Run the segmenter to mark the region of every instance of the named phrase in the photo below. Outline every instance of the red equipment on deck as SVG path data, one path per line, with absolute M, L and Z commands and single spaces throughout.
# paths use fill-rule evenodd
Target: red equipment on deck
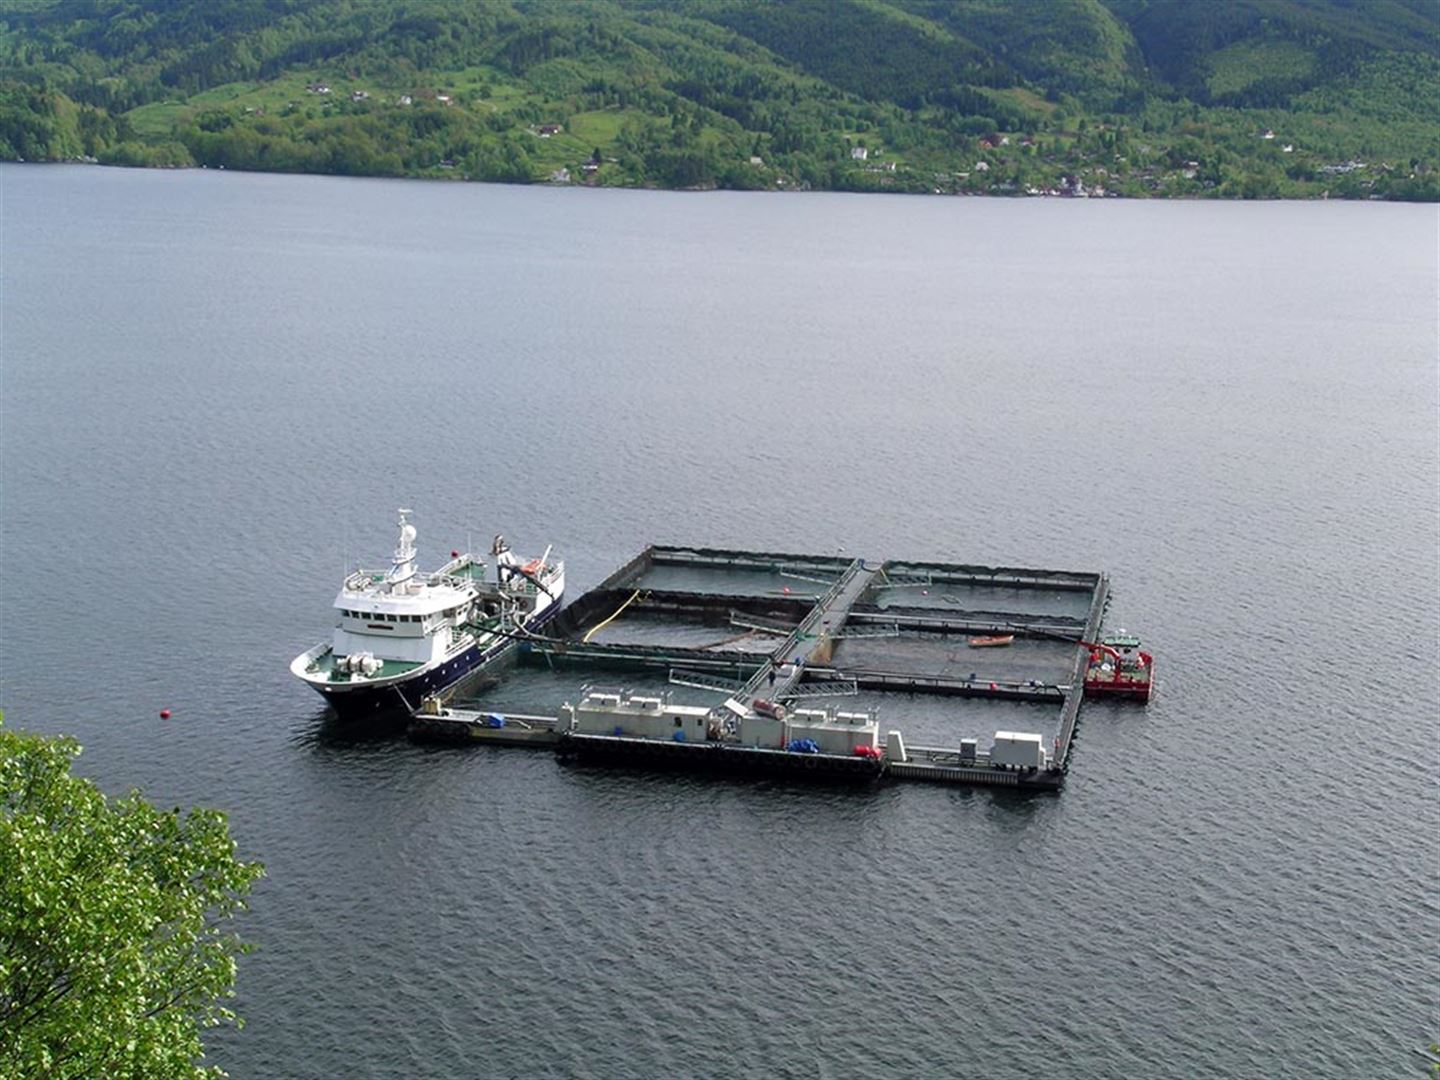
M 1154 672 L 1154 659 L 1151 654 L 1140 649 L 1140 639 L 1122 630 L 1098 643 L 1081 641 L 1081 645 L 1091 650 L 1084 677 L 1084 692 L 1093 697 L 1115 697 L 1148 702 L 1153 684 Z

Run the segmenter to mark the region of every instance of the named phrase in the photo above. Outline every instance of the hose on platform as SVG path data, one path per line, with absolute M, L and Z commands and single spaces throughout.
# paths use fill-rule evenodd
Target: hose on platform
M 612 622 L 632 603 L 641 595 L 641 590 L 637 589 L 632 594 L 619 608 L 607 618 L 590 629 L 582 639 L 582 644 L 588 644 L 593 636 L 600 630 Z

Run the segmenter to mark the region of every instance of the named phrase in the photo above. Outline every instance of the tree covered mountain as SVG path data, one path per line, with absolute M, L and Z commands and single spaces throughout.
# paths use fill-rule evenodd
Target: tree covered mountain
M 10 0 L 0 10 L 0 157 L 319 172 L 654 186 L 1010 193 L 1045 192 L 1174 195 L 1440 198 L 1440 7 L 1431 0 L 492 0 L 473 4 L 416 0 Z

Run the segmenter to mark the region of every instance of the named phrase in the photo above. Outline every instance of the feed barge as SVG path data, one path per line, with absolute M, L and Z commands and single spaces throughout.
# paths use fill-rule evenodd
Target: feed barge
M 977 739 L 963 739 L 956 748 L 906 747 L 901 732 L 891 729 L 881 743 L 879 723 L 873 711 L 849 712 L 834 707 L 788 709 L 763 699 L 748 710 L 731 698 L 719 709 L 673 703 L 669 694 L 653 695 L 586 687 L 578 704 L 565 703 L 557 717 L 491 713 L 447 707 L 432 697 L 411 722 L 410 736 L 418 741 L 555 749 L 562 760 L 605 765 L 757 777 L 788 777 L 814 781 L 867 783 L 885 779 L 1042 789 L 1057 789 L 1062 781 L 1040 734 L 998 731 L 989 750 L 980 750 Z
M 667 695 L 657 696 L 589 689 L 577 704 L 562 707 L 557 723 L 559 756 L 582 761 L 749 775 L 799 775 L 809 779 L 873 781 L 884 771 L 884 759 L 878 743 L 879 726 L 872 712 L 849 712 L 836 709 L 787 709 L 771 702 L 755 701 L 749 708 L 733 697 L 717 708 L 673 704 Z

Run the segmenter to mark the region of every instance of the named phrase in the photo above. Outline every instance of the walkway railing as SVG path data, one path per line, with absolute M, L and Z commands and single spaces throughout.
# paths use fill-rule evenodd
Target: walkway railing
M 813 637 L 815 629 L 832 614 L 831 608 L 863 573 L 867 583 L 875 572 L 864 570 L 862 559 L 855 559 L 820 597 L 810 611 L 794 629 L 774 655 L 782 660 L 793 656 L 801 643 Z M 737 698 L 743 702 L 753 699 L 766 687 L 774 673 L 773 667 L 766 666 L 757 671 L 747 683 Z M 791 664 L 791 673 L 770 687 L 772 694 L 782 695 L 799 677 L 798 665 Z M 862 587 L 851 601 L 857 599 Z M 796 658 L 803 661 L 804 655 Z

